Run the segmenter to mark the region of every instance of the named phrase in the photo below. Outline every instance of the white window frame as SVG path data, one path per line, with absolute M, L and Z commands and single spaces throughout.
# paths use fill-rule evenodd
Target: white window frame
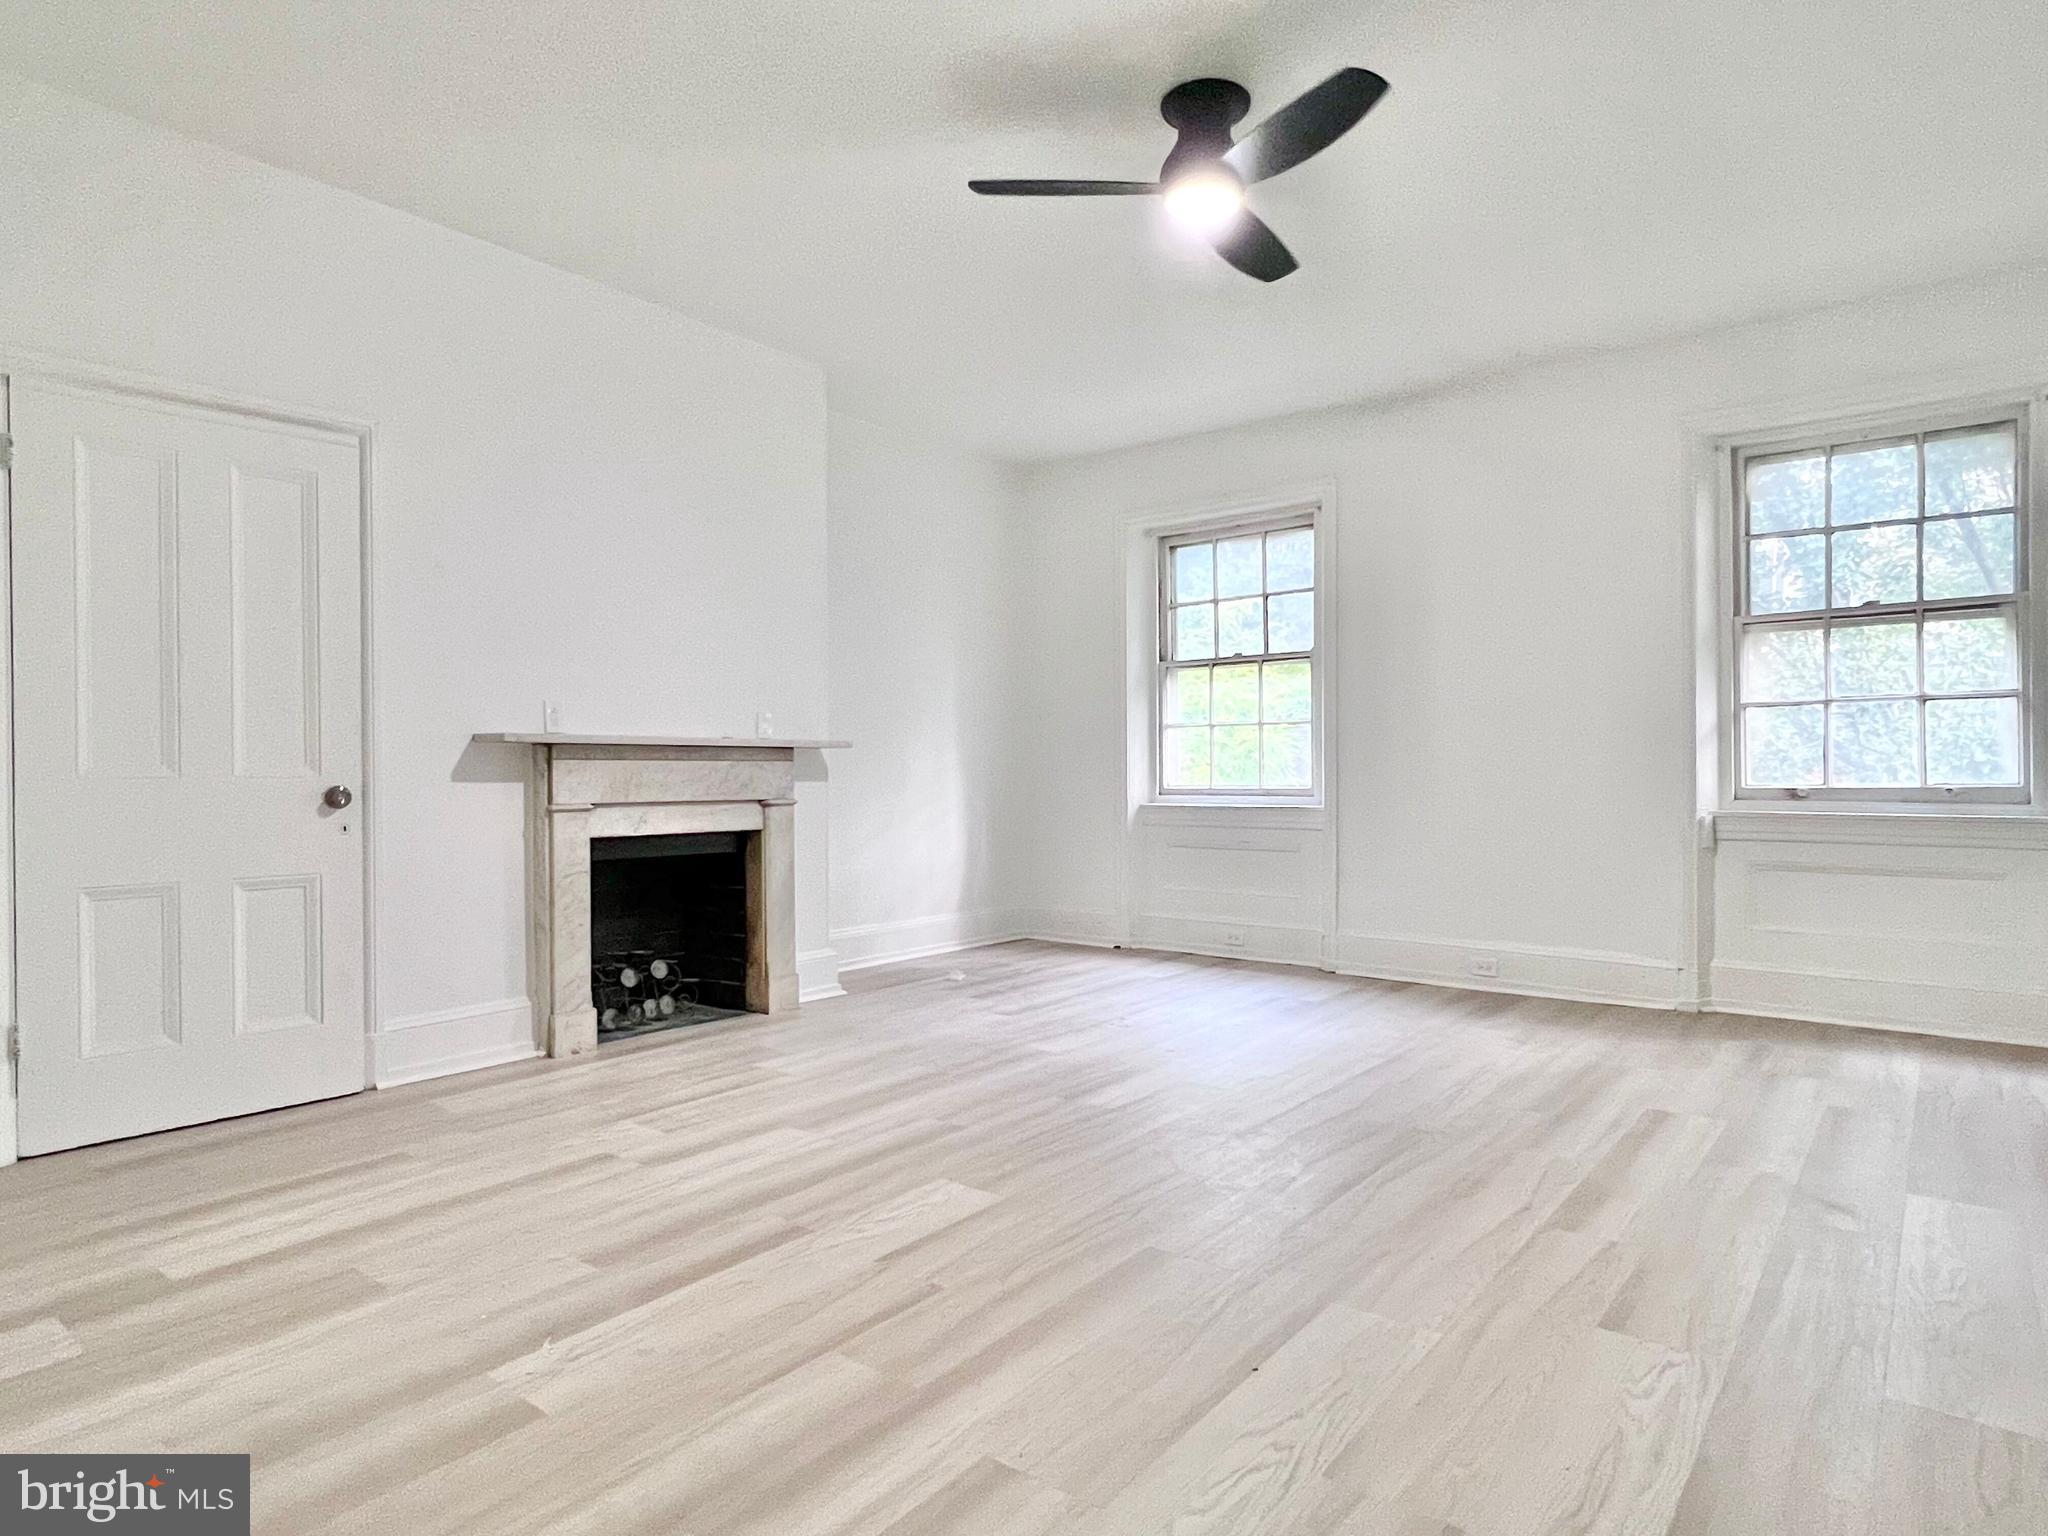
M 1334 740 L 1335 615 L 1331 596 L 1335 555 L 1334 484 L 1314 482 L 1266 495 L 1241 497 L 1197 507 L 1134 514 L 1124 521 L 1125 559 L 1130 674 L 1126 722 L 1130 753 L 1129 803 L 1136 808 L 1255 808 L 1277 816 L 1287 812 L 1326 813 L 1334 800 L 1331 745 Z M 1314 642 L 1311 651 L 1311 787 L 1307 790 L 1257 790 L 1253 789 L 1165 790 L 1162 785 L 1163 693 L 1168 654 L 1165 551 L 1172 545 L 1297 525 L 1314 530 Z
M 2039 494 L 2048 481 L 2042 474 L 2044 395 L 2023 389 L 1804 421 L 1799 424 L 1719 436 L 1716 441 L 1716 568 L 1719 572 L 1717 689 L 1719 806 L 1722 810 L 1954 812 L 1986 814 L 2039 812 L 2044 806 L 2042 775 L 2048 768 L 2048 704 L 2042 683 L 2048 671 L 2048 605 L 2042 599 L 2048 539 L 2043 537 Z M 2016 591 L 2010 598 L 1913 602 L 1772 616 L 1764 622 L 1798 624 L 1837 619 L 1919 618 L 1949 610 L 2011 605 L 2018 629 L 2021 703 L 2020 786 L 1813 787 L 1751 787 L 1744 784 L 1741 655 L 1744 632 L 1755 622 L 1746 615 L 1750 545 L 1742 478 L 1748 461 L 1817 446 L 1937 433 L 2006 419 L 2016 422 Z
M 1322 797 L 1321 709 L 1316 687 L 1323 662 L 1319 649 L 1323 597 L 1320 553 L 1321 535 L 1313 505 L 1252 519 L 1189 529 L 1161 535 L 1156 542 L 1157 591 L 1156 602 L 1158 616 L 1152 740 L 1152 800 L 1160 804 L 1206 803 L 1218 800 L 1293 805 L 1319 805 Z M 1310 785 L 1306 788 L 1231 787 L 1196 790 L 1168 788 L 1165 781 L 1165 691 L 1172 674 L 1179 669 L 1285 661 L 1302 660 L 1310 662 Z M 1217 654 L 1205 660 L 1178 661 L 1172 657 L 1172 555 L 1179 547 L 1306 528 L 1313 535 L 1316 557 L 1309 590 L 1315 620 L 1309 650 L 1270 651 L 1227 657 Z M 1268 595 L 1262 581 L 1260 597 Z

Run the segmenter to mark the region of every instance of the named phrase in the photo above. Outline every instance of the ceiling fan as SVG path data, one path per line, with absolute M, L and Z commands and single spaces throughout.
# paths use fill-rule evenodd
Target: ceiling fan
M 1075 196 L 1163 194 L 1169 216 L 1185 230 L 1208 241 L 1229 264 L 1262 281 L 1272 282 L 1297 269 L 1297 260 L 1273 231 L 1244 206 L 1245 187 L 1286 171 L 1323 150 L 1354 126 L 1387 91 L 1388 82 L 1369 70 L 1346 67 L 1272 114 L 1235 143 L 1230 130 L 1249 112 L 1251 95 L 1237 82 L 1209 77 L 1186 81 L 1167 92 L 1160 102 L 1160 114 L 1179 134 L 1155 181 L 1053 180 L 970 180 L 971 191 L 990 196 Z

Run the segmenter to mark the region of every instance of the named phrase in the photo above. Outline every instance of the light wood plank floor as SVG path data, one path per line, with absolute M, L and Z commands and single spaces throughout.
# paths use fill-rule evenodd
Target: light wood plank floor
M 917 1536 L 1653 1533 L 2024 1533 L 2048 1530 L 2048 1077 L 2043 1056 L 1882 1034 L 1445 992 L 1233 963 L 1015 944 L 864 975 L 844 1001 L 606 1049 L 590 1062 L 524 1065 L 41 1160 L 0 1172 L 0 1444 L 15 1450 L 250 1450 L 259 1530 Z

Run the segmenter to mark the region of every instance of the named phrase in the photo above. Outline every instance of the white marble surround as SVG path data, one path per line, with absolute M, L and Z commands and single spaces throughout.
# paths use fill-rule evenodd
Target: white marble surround
M 593 837 L 725 832 L 751 832 L 746 860 L 749 948 L 745 999 L 751 1012 L 793 1011 L 798 1001 L 794 907 L 794 755 L 797 750 L 844 746 L 844 741 L 478 733 L 480 743 L 527 745 L 531 750 L 528 827 L 530 988 L 550 1057 L 572 1056 L 595 1049 L 598 1023 L 590 988 L 590 844 Z

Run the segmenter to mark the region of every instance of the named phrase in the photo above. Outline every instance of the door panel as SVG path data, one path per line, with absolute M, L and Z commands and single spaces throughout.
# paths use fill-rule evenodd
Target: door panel
M 80 975 L 80 1054 L 88 1058 L 179 1045 L 182 1037 L 182 1008 L 178 982 L 182 935 L 175 884 L 80 891 L 78 899 Z
M 76 662 L 72 674 L 78 724 L 77 760 L 81 774 L 123 776 L 176 774 L 179 740 L 177 466 L 174 452 L 79 435 L 73 440 Z
M 356 442 L 222 414 L 18 380 L 12 387 L 16 778 L 17 1001 L 21 1038 L 20 1148 L 29 1154 L 355 1091 L 364 1083 L 361 813 L 322 805 L 328 784 L 361 785 L 360 479 Z
M 240 1033 L 321 1022 L 321 966 L 320 882 L 316 875 L 236 881 L 234 893 L 235 1028 Z
M 232 695 L 235 771 L 242 775 L 287 777 L 318 772 L 320 759 L 319 532 L 318 483 L 314 476 L 249 473 L 238 466 L 230 472 Z

